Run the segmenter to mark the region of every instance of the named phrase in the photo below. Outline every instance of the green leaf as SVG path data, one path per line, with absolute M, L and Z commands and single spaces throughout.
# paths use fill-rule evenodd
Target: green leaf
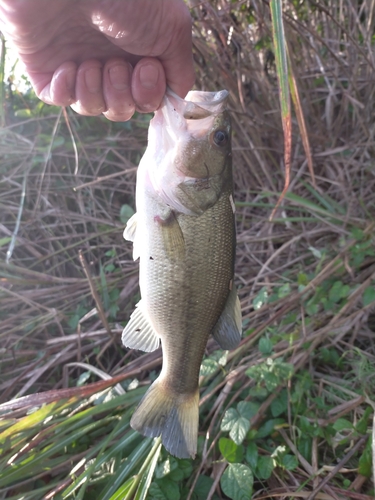
M 266 337 L 262 337 L 259 341 L 258 347 L 260 352 L 264 355 L 267 356 L 271 354 L 273 350 L 273 345 L 272 341 L 268 338 Z
M 260 456 L 258 461 L 257 468 L 257 474 L 260 479 L 269 479 L 275 466 L 275 463 L 273 458 L 269 456 Z
M 242 401 L 238 403 L 237 408 L 239 414 L 243 417 L 249 420 L 257 414 L 259 410 L 259 404 L 251 402 L 243 401 Z
M 365 235 L 362 229 L 361 229 L 357 227 L 353 227 L 351 230 L 351 236 L 352 238 L 357 240 L 360 241 L 364 239 Z
M 79 377 L 76 384 L 77 386 L 78 387 L 83 386 L 87 381 L 90 377 L 91 376 L 91 372 L 89 371 L 85 371 L 87 372 L 83 372 Z
M 367 432 L 367 428 L 369 424 L 369 422 L 368 421 L 373 412 L 373 408 L 371 406 L 367 406 L 365 410 L 363 415 L 358 422 L 355 427 L 356 431 L 360 433 L 360 434 L 364 434 Z
M 367 442 L 366 446 L 360 458 L 359 457 L 359 462 L 358 473 L 366 477 L 370 478 L 372 475 L 372 456 L 371 445 L 371 441 L 370 438 Z
M 185 479 L 190 477 L 192 473 L 193 469 L 192 462 L 190 459 L 177 459 L 178 466 L 178 470 L 181 470 Z
M 179 482 L 183 480 L 184 479 L 184 475 L 183 471 L 179 468 L 175 468 L 177 469 L 171 471 L 169 475 L 170 479 L 171 479 L 176 482 Z
M 19 109 L 14 112 L 15 116 L 21 118 L 30 118 L 32 115 L 32 113 L 30 109 Z
M 300 416 L 299 417 L 299 427 L 302 432 L 302 434 L 307 435 L 307 434 L 312 435 L 313 427 L 308 418 L 302 415 Z
M 353 429 L 353 424 L 349 421 L 343 418 L 339 418 L 334 422 L 333 427 L 336 431 L 340 431 L 344 430 Z
M 304 273 L 298 273 L 297 280 L 299 286 L 303 286 L 304 287 L 308 285 L 309 281 L 308 276 Z
M 342 297 L 342 291 L 343 283 L 340 281 L 335 281 L 333 285 L 329 292 L 329 300 L 335 303 L 339 302 Z
M 202 475 L 200 475 L 198 479 L 194 489 L 194 493 L 196 496 L 197 500 L 206 500 L 213 483 L 213 479 L 209 477 Z
M 295 455 L 287 454 L 282 457 L 281 465 L 287 470 L 291 470 L 289 471 L 296 469 L 298 466 L 298 461 Z
M 246 435 L 250 428 L 250 421 L 243 417 L 240 417 L 236 422 L 231 430 L 229 434 L 233 441 L 238 445 L 240 445 L 243 441 L 245 439 Z
M 259 439 L 269 436 L 273 431 L 276 425 L 277 425 L 281 424 L 285 422 L 284 419 L 278 418 L 274 419 L 271 419 L 265 422 L 258 430 L 257 435 L 256 433 L 256 438 Z
M 162 492 L 163 492 L 167 500 L 179 500 L 180 498 L 180 493 L 178 485 L 173 481 L 167 477 L 164 477 L 163 479 L 157 480 Z
M 162 491 L 159 486 L 156 482 L 152 482 L 149 489 L 149 494 L 150 500 L 166 500 L 166 497 Z
M 367 287 L 364 291 L 362 299 L 363 303 L 363 306 L 366 306 L 370 304 L 375 301 L 375 287 L 374 285 L 370 285 L 372 286 Z
M 130 218 L 134 215 L 134 211 L 132 207 L 129 205 L 125 204 L 121 206 L 120 213 L 120 219 L 121 223 L 126 224 Z
M 251 498 L 253 489 L 253 475 L 251 469 L 245 465 L 238 463 L 233 464 L 229 464 L 221 478 L 220 483 L 224 494 L 233 500 L 248 500 Z
M 230 439 L 223 437 L 219 439 L 219 449 L 223 457 L 230 463 L 241 462 L 244 454 L 244 450 L 242 445 L 238 445 Z
M 155 477 L 159 479 L 164 477 L 169 474 L 170 474 L 171 471 L 175 470 L 178 466 L 176 459 L 172 457 L 168 457 L 166 460 L 157 465 L 155 473 Z
M 219 349 L 215 351 L 210 355 L 210 359 L 212 359 L 216 361 L 220 366 L 225 366 L 227 362 L 228 355 L 228 351 L 227 350 L 223 350 Z
M 287 409 L 287 395 L 286 391 L 284 391 L 274 400 L 273 400 L 270 406 L 271 412 L 273 417 L 277 417 L 284 413 Z
M 277 375 L 275 373 L 271 372 L 267 372 L 265 373 L 264 374 L 264 379 L 266 387 L 269 392 L 273 392 L 278 386 L 281 381 Z
M 277 292 L 279 298 L 283 298 L 289 295 L 291 291 L 291 287 L 289 283 L 286 283 L 280 287 Z
M 246 450 L 246 454 L 245 456 L 246 460 L 250 466 L 253 471 L 256 469 L 258 460 L 258 448 L 255 442 L 251 441 L 247 447 Z
M 268 390 L 264 387 L 256 385 L 252 387 L 251 387 L 249 391 L 249 395 L 255 398 L 261 399 L 265 399 L 268 395 L 269 394 Z M 250 375 L 247 370 L 246 373 L 247 376 L 251 377 L 254 375 Z
M 217 361 L 209 358 L 204 360 L 203 359 L 200 369 L 200 374 L 198 374 L 202 377 L 208 376 L 214 374 L 218 368 L 219 365 Z
M 224 415 L 223 419 L 221 423 L 221 430 L 225 431 L 229 431 L 229 434 L 233 441 L 238 445 L 242 443 L 246 436 L 246 435 L 250 428 L 250 419 L 254 414 L 254 407 L 251 403 L 247 402 L 240 402 L 237 407 L 237 410 L 233 408 L 228 409 Z
M 312 439 L 308 437 L 301 437 L 298 443 L 298 450 L 305 459 L 308 460 L 311 458 L 312 448 Z
M 233 426 L 237 420 L 239 416 L 238 412 L 237 410 L 233 408 L 229 408 L 225 413 L 221 422 L 221 423 L 220 427 L 222 431 L 230 431 Z

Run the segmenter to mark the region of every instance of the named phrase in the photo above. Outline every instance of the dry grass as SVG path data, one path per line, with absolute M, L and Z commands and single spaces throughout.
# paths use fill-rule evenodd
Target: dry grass
M 274 333 L 273 359 L 283 357 L 295 370 L 308 372 L 312 382 L 311 394 L 330 400 L 329 413 L 316 408 L 317 422 L 323 427 L 345 415 L 359 421 L 368 405 L 375 407 L 373 378 L 375 353 L 374 310 L 363 302 L 363 292 L 375 284 L 374 228 L 375 206 L 375 124 L 374 2 L 303 2 L 296 8 L 288 2 L 284 20 L 294 75 L 297 79 L 313 157 L 316 187 L 312 187 L 305 154 L 296 121 L 293 126 L 292 187 L 272 223 L 267 220 L 284 184 L 283 163 L 283 141 L 275 70 L 272 55 L 269 8 L 267 2 L 222 1 L 192 2 L 197 88 L 204 90 L 229 89 L 233 124 L 233 148 L 236 189 L 238 237 L 236 273 L 248 335 L 238 350 L 229 355 L 226 374 L 213 386 L 206 387 L 201 401 L 205 420 L 202 428 L 217 432 L 215 440 L 205 443 L 202 462 L 195 472 L 219 477 L 225 469 L 216 470 L 212 460 L 221 457 L 214 446 L 220 435 L 218 428 L 223 411 L 239 399 L 244 387 L 256 387 L 256 382 L 245 375 L 245 369 L 262 363 L 264 357 L 255 347 L 263 332 Z M 78 153 L 78 165 L 64 115 L 36 105 L 32 99 L 7 92 L 6 126 L 0 131 L 0 372 L 0 403 L 24 395 L 73 386 L 82 371 L 79 361 L 94 366 L 111 376 L 121 375 L 126 365 L 139 356 L 139 378 L 148 381 L 148 369 L 161 361 L 157 355 L 149 366 L 150 356 L 125 351 L 119 343 L 122 327 L 137 300 L 137 265 L 131 259 L 131 248 L 122 238 L 121 206 L 134 204 L 135 170 L 146 142 L 147 117 L 139 116 L 129 124 L 111 124 L 103 118 L 87 119 L 67 112 Z M 298 469 L 282 474 L 276 472 L 267 480 L 258 483 L 256 498 L 372 499 L 373 485 L 371 479 L 358 473 L 358 462 L 353 466 L 352 455 L 363 451 L 366 440 L 362 435 L 353 439 L 348 448 L 334 457 L 335 446 L 316 438 L 308 461 L 295 448 L 294 422 L 290 420 L 288 429 L 280 429 L 281 438 L 298 458 Z M 331 287 L 338 280 L 350 290 L 345 302 L 311 313 L 307 310 L 318 290 Z M 325 365 L 321 349 L 335 348 L 344 362 L 339 366 Z M 266 398 L 252 424 L 258 426 L 278 391 Z M 17 118 L 13 112 L 20 107 L 32 110 L 29 118 Z M 264 293 L 277 295 L 273 303 L 263 299 L 258 310 L 255 302 Z M 343 491 L 343 477 L 350 477 L 352 489 Z M 7 253 L 13 236 L 16 243 L 7 264 Z M 99 299 L 94 299 L 90 288 L 97 288 Z M 80 250 L 87 264 L 86 273 L 79 255 Z M 301 283 L 303 273 L 310 281 Z M 285 296 L 279 290 L 287 285 Z M 103 313 L 109 322 L 103 325 Z

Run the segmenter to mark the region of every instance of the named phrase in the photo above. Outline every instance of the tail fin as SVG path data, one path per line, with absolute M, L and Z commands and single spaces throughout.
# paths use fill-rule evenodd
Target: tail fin
M 139 404 L 134 413 L 131 420 L 131 426 L 143 435 L 151 437 L 162 436 L 162 442 L 168 452 L 179 458 L 194 458 L 197 450 L 197 442 L 199 411 L 199 392 L 198 387 L 195 394 L 191 395 L 175 395 L 164 389 L 158 378 L 151 386 Z

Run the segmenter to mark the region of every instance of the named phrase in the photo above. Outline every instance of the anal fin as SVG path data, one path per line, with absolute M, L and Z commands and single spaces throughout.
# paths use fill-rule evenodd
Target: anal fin
M 238 345 L 241 339 L 242 329 L 241 307 L 236 288 L 234 284 L 233 284 L 223 311 L 213 330 L 212 334 L 222 349 L 228 350 L 233 349 Z
M 159 337 L 148 319 L 146 311 L 144 311 L 142 300 L 137 305 L 135 310 L 132 314 L 128 323 L 122 333 L 122 341 L 125 346 L 129 348 L 141 350 L 147 352 L 151 352 L 155 350 L 159 347 L 160 341 Z

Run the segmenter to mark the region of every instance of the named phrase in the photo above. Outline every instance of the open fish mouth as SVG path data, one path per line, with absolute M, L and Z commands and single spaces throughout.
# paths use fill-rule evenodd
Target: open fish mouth
M 168 87 L 160 108 L 156 111 L 153 121 L 159 132 L 159 144 L 163 144 L 165 150 L 173 148 L 173 144 L 188 140 L 189 136 L 199 137 L 203 136 L 212 126 L 216 116 L 226 110 L 229 93 L 227 90 L 221 90 L 217 92 L 190 91 L 184 100 Z
M 225 108 L 229 96 L 229 92 L 225 90 L 214 92 L 190 91 L 187 95 L 185 99 L 181 98 L 168 87 L 167 89 L 166 96 L 170 98 L 176 110 L 187 120 L 192 120 L 206 118 L 221 112 Z

